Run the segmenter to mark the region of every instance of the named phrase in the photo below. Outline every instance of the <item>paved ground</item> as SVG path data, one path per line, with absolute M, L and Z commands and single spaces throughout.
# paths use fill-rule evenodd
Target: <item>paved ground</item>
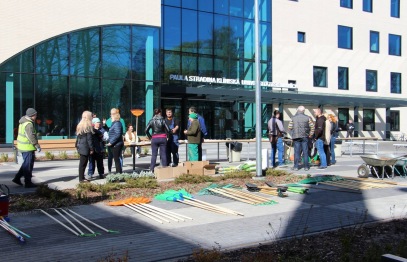
M 107 233 L 92 226 L 93 230 L 102 233 L 96 237 L 80 237 L 76 236 L 40 212 L 10 213 L 11 223 L 32 236 L 25 245 L 21 245 L 5 232 L 0 231 L 0 254 L 9 261 L 96 261 L 111 255 L 119 257 L 128 252 L 131 261 L 173 261 L 190 254 L 198 247 L 208 248 L 219 247 L 223 249 L 229 249 L 269 242 L 279 238 L 284 238 L 328 230 L 357 223 L 392 219 L 406 217 L 407 193 L 407 179 L 397 176 L 392 181 L 399 182 L 399 185 L 381 189 L 362 190 L 362 194 L 317 190 L 310 190 L 310 194 L 302 195 L 290 193 L 288 198 L 274 198 L 279 204 L 262 206 L 254 206 L 215 196 L 195 196 L 199 199 L 243 213 L 244 216 L 221 215 L 179 203 L 154 200 L 152 205 L 176 212 L 194 219 L 183 222 L 175 222 L 160 224 L 138 214 L 124 207 L 109 207 L 103 204 L 73 207 L 72 210 L 108 229 L 121 231 L 118 233 Z M 78 160 L 36 162 L 34 170 L 34 182 L 45 182 L 62 189 L 75 187 L 77 179 Z M 364 161 L 357 155 L 352 156 L 344 155 L 338 158 L 338 163 L 321 172 L 313 167 L 308 173 L 313 175 L 322 174 L 330 174 L 357 177 L 356 169 Z M 0 183 L 7 184 L 13 193 L 34 191 L 16 186 L 10 181 L 19 168 L 17 164 L 8 163 L 0 165 Z M 225 165 L 229 164 L 226 160 L 225 150 L 221 148 L 220 157 L 221 161 L 217 161 L 217 145 L 205 146 L 209 160 Z M 394 154 L 392 142 L 380 142 L 379 154 Z M 247 150 L 243 148 L 242 158 L 255 158 L 255 149 Z M 137 159 L 137 167 L 148 167 L 149 157 Z M 131 159 L 126 157 L 124 171 L 132 172 Z M 185 148 L 181 147 L 181 158 L 185 158 Z M 270 148 L 269 143 L 264 143 L 262 148 Z M 301 170 L 295 173 L 302 174 L 306 173 Z M 55 216 L 55 211 L 47 210 Z M 400 149 L 398 153 L 407 153 Z M 288 166 L 282 169 L 290 170 Z

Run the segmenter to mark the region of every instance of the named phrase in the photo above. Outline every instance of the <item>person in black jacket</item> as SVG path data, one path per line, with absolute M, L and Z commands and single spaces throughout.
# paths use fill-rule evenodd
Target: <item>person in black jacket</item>
M 320 108 L 317 108 L 313 110 L 316 118 L 315 125 L 315 135 L 314 139 L 316 140 L 316 147 L 319 155 L 320 161 L 320 165 L 318 169 L 326 169 L 327 167 L 327 162 L 326 155 L 324 150 L 325 132 L 325 123 L 326 119 L 324 115 L 322 113 Z
M 91 123 L 92 117 L 92 113 L 89 111 L 83 111 L 82 118 L 78 125 L 77 124 L 76 133 L 77 137 L 75 145 L 80 156 L 79 167 L 79 181 L 84 182 L 89 181 L 84 177 L 86 167 L 89 159 L 89 156 L 93 154 L 94 150 L 92 138 L 93 132 L 92 121 Z
M 108 139 L 108 133 L 101 126 L 101 122 L 99 118 L 94 118 L 93 117 L 92 122 L 94 129 L 93 128 L 94 133 L 92 137 L 93 141 L 94 151 L 93 155 L 90 155 L 88 172 L 90 173 L 91 178 L 97 167 L 99 178 L 102 179 L 104 178 L 104 166 L 103 161 L 105 149 L 105 143 Z M 94 170 L 89 170 L 92 165 L 93 169 Z
M 346 126 L 347 135 L 346 138 L 353 137 L 353 133 L 355 128 L 355 126 L 353 122 L 354 121 L 349 119 L 349 121 L 347 125 Z
M 123 132 L 123 128 L 121 123 L 120 120 L 120 114 L 118 110 L 119 109 L 113 108 L 111 110 L 110 116 L 111 115 L 112 122 L 111 126 L 109 130 L 109 143 L 107 144 L 111 149 L 113 153 L 113 158 L 115 163 L 116 173 L 121 175 L 122 171 L 122 167 L 120 159 L 122 150 L 124 145 L 123 136 L 122 137 Z
M 160 155 L 162 166 L 168 166 L 167 159 L 167 155 L 166 151 L 167 143 L 167 139 L 170 129 L 164 120 L 161 109 L 155 109 L 153 118 L 148 122 L 145 132 L 148 137 L 151 141 L 152 156 L 150 166 L 150 171 L 154 172 L 158 152 L 158 148 L 160 148 Z M 150 129 L 152 129 L 152 134 L 150 134 Z

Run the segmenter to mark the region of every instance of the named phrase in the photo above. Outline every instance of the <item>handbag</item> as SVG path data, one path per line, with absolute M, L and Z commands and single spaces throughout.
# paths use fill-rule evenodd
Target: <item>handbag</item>
M 281 133 L 276 122 L 275 120 L 274 125 L 275 130 L 276 128 L 277 134 L 278 135 L 273 135 L 270 131 L 268 135 L 270 143 L 275 144 L 277 143 L 279 137 L 282 137 L 282 131 Z

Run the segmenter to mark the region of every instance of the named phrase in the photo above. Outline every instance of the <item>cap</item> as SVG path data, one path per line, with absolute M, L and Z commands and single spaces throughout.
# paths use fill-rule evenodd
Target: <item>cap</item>
M 101 122 L 99 118 L 93 118 L 92 120 L 92 124 L 99 123 Z
M 36 115 L 37 113 L 37 111 L 33 108 L 28 108 L 26 111 L 26 116 L 30 117 Z

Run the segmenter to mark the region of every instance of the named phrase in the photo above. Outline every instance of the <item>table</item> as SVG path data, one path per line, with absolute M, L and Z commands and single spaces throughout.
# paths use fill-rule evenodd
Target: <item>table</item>
M 133 147 L 135 148 L 134 150 L 134 154 L 132 155 L 133 169 L 133 173 L 135 173 L 136 157 L 137 154 L 136 153 L 137 150 L 136 149 L 135 147 L 138 146 L 144 146 L 151 145 L 151 142 L 149 141 L 144 141 L 140 142 L 137 142 L 125 143 L 125 146 L 128 147 Z
M 349 149 L 350 156 L 354 155 L 353 154 L 353 145 L 362 145 L 362 149 L 364 155 L 365 153 L 365 148 L 367 144 L 372 144 L 376 146 L 375 154 L 377 155 L 378 153 L 378 139 L 380 138 L 374 137 L 350 137 L 348 138 L 337 138 L 337 140 L 346 141 L 344 142 L 349 141 L 350 144 Z M 373 141 L 376 143 L 366 143 L 366 141 Z

